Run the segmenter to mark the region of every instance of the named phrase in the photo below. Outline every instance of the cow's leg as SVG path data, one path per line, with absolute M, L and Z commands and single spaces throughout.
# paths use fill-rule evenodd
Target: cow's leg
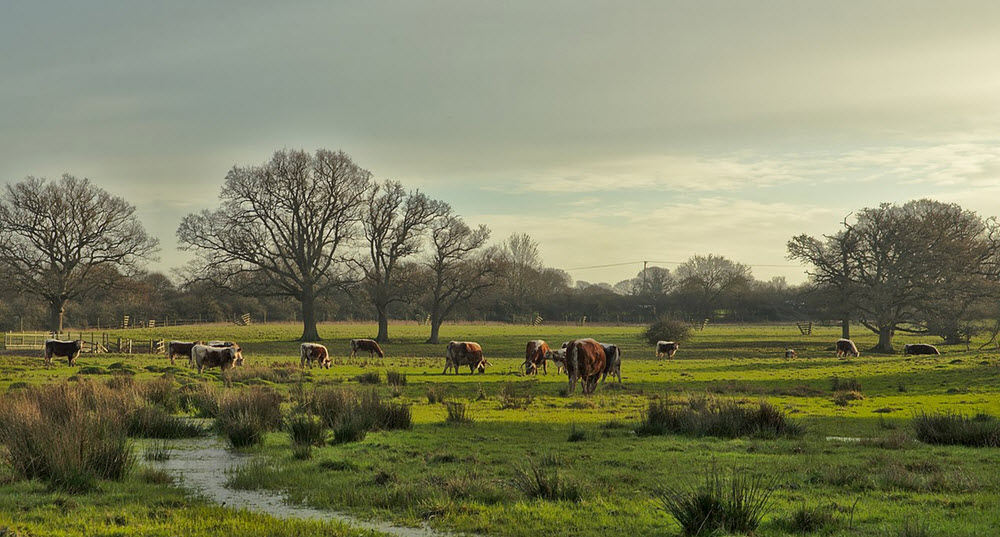
M 175 365 L 175 357 L 173 352 L 172 351 L 168 351 L 168 357 L 170 361 L 171 365 Z
M 543 374 L 547 375 L 547 360 L 543 360 L 542 363 Z

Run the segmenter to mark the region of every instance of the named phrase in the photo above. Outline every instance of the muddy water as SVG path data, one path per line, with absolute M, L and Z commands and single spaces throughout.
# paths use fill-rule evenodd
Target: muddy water
M 220 439 L 212 437 L 171 441 L 170 460 L 148 463 L 153 467 L 161 469 L 172 475 L 184 486 L 221 505 L 234 509 L 243 509 L 282 518 L 310 519 L 341 522 L 357 528 L 370 530 L 399 537 L 446 537 L 450 534 L 434 531 L 426 527 L 413 528 L 397 526 L 387 523 L 365 521 L 345 514 L 289 504 L 285 502 L 282 495 L 265 491 L 236 490 L 226 487 L 227 469 L 245 464 L 250 456 L 228 450 Z

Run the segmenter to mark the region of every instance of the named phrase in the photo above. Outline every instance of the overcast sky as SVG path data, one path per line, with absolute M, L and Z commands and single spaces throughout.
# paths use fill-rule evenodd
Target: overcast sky
M 55 178 L 67 171 L 135 202 L 146 228 L 163 241 L 159 270 L 181 265 L 174 232 L 184 214 L 212 206 L 228 168 L 264 162 L 279 148 L 342 149 L 381 179 L 396 179 L 451 203 L 471 224 L 488 223 L 497 241 L 514 232 L 527 232 L 538 241 L 546 264 L 566 268 L 645 260 L 681 261 L 694 254 L 717 253 L 751 265 L 758 279 L 779 275 L 802 282 L 803 270 L 785 259 L 785 243 L 793 234 L 831 232 L 847 213 L 862 207 L 923 197 L 956 202 L 985 216 L 1000 215 L 1000 2 L 583 2 L 460 2 L 75 2 L 4 2 L 0 12 L 0 181 L 17 181 L 28 175 Z M 569 271 L 578 280 L 615 282 L 638 273 L 642 265 Z

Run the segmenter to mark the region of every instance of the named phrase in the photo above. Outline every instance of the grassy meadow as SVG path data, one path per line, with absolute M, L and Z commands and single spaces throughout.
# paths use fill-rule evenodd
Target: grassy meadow
M 102 382 L 128 375 L 138 383 L 169 377 L 175 387 L 211 385 L 222 395 L 256 386 L 280 392 L 287 417 L 321 391 L 333 389 L 375 390 L 383 400 L 409 407 L 413 427 L 369 432 L 362 440 L 312 447 L 307 456 L 295 456 L 289 435 L 280 429 L 267 433 L 262 444 L 244 449 L 254 457 L 230 475 L 230 487 L 280 491 L 296 503 L 409 525 L 426 524 L 441 531 L 508 536 L 596 536 L 614 532 L 630 535 L 679 535 L 682 529 L 664 509 L 663 495 L 704 482 L 708 471 L 763 476 L 772 489 L 771 504 L 756 535 L 983 535 L 1000 526 L 1000 448 L 933 445 L 916 440 L 914 417 L 942 412 L 1000 415 L 1000 365 L 997 350 L 942 346 L 942 356 L 868 355 L 875 336 L 855 328 L 860 358 L 837 359 L 832 347 L 840 328 L 816 328 L 808 337 L 789 325 L 709 326 L 682 345 L 673 361 L 656 360 L 652 347 L 639 339 L 639 327 L 585 326 L 445 325 L 441 339 L 478 340 L 492 365 L 484 375 L 443 375 L 445 345 L 425 345 L 427 326 L 392 325 L 384 359 L 348 358 L 350 338 L 373 336 L 373 325 L 323 324 L 319 329 L 335 363 L 330 370 L 298 370 L 298 325 L 210 325 L 127 331 L 132 338 L 236 340 L 243 346 L 247 366 L 223 375 L 217 369 L 200 376 L 180 360 L 173 366 L 161 355 L 83 355 L 72 369 L 60 358 L 52 369 L 43 368 L 40 352 L 0 354 L 0 391 L 14 393 L 26 387 L 84 379 Z M 346 535 L 363 533 L 330 524 L 279 521 L 266 516 L 220 509 L 157 478 L 141 465 L 123 481 L 101 483 L 97 491 L 71 495 L 6 473 L 0 486 L 0 525 L 29 535 L 116 534 Z M 730 402 L 754 406 L 763 400 L 773 405 L 805 431 L 791 436 L 753 434 L 727 438 L 674 434 L 643 436 L 635 432 L 652 401 L 670 408 L 703 408 Z M 590 396 L 565 394 L 567 379 L 551 366 L 547 375 L 526 378 L 518 373 L 527 339 L 541 338 L 556 346 L 567 339 L 586 336 L 622 346 L 622 383 L 607 381 Z M 386 382 L 389 371 L 405 376 L 405 384 Z M 449 411 L 463 410 L 467 421 L 449 420 Z M 896 347 L 922 340 L 901 334 Z M 788 346 L 797 350 L 798 358 L 783 358 Z

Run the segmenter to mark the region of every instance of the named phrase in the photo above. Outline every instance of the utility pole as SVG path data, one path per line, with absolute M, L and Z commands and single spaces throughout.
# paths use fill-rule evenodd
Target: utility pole
M 647 267 L 648 261 L 643 261 L 643 293 L 646 293 L 648 289 L 647 284 Z

